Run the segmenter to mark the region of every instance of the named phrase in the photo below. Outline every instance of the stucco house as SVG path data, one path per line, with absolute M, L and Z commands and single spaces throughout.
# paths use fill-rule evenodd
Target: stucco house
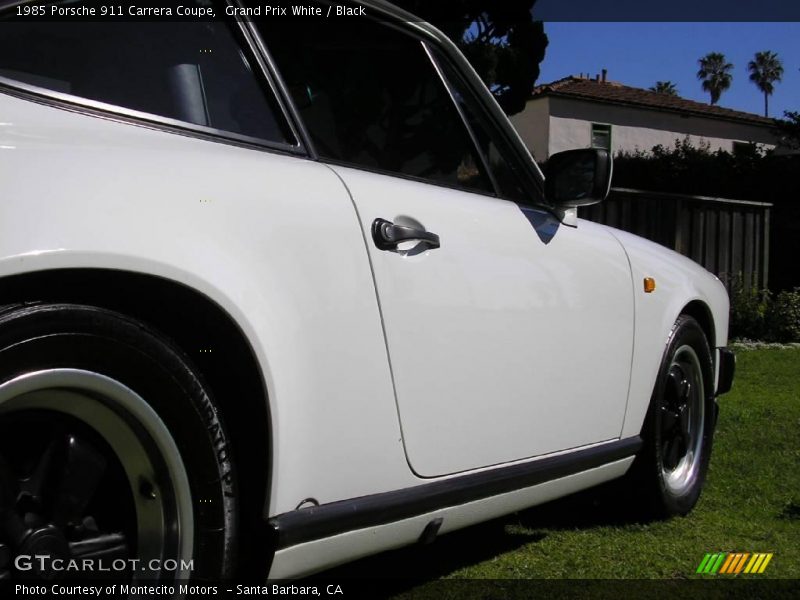
M 536 87 L 522 112 L 512 116 L 511 120 L 538 162 L 544 161 L 552 154 L 569 149 L 591 147 L 605 147 L 615 155 L 621 151 L 650 150 L 654 145 L 674 146 L 675 140 L 688 138 L 693 144 L 706 143 L 713 152 L 720 148 L 731 153 L 737 143 L 757 143 L 767 148 L 775 147 L 774 120 L 757 115 L 702 103 L 608 81 L 605 71 L 594 79 L 583 76 L 572 76 Z

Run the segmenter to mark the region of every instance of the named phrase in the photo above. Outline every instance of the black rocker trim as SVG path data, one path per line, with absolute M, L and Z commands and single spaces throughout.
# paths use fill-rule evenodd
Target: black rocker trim
M 399 490 L 376 494 L 304 508 L 273 517 L 269 522 L 276 534 L 276 550 L 354 530 L 390 523 L 440 509 L 455 506 L 547 482 L 575 474 L 632 456 L 641 448 L 641 437 L 635 436 L 564 454 L 524 463 L 463 475 Z

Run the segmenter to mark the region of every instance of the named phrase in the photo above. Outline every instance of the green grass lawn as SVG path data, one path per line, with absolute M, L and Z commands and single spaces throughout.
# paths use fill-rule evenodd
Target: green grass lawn
M 724 577 L 695 575 L 699 563 L 707 551 L 774 552 L 774 556 L 762 578 L 800 578 L 800 349 L 739 350 L 734 390 L 720 399 L 721 410 L 707 484 L 698 505 L 688 517 L 653 523 L 639 523 L 621 509 L 612 487 L 591 490 L 502 519 L 443 536 L 430 546 L 403 549 L 366 559 L 327 573 L 325 579 L 357 577 L 406 578 L 406 582 L 392 591 L 401 597 L 448 596 L 441 593 L 441 579 L 624 578 L 690 579 Z

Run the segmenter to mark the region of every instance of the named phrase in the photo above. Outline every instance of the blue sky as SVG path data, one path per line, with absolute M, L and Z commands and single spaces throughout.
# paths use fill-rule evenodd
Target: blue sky
M 800 111 L 800 22 L 773 23 L 759 22 L 643 22 L 545 22 L 545 29 L 550 41 L 537 83 L 547 83 L 569 75 L 589 72 L 593 76 L 606 67 L 610 80 L 637 87 L 648 88 L 658 80 L 670 80 L 676 83 L 680 96 L 707 103 L 709 99 L 696 77 L 698 58 L 712 51 L 722 52 L 734 66 L 732 86 L 721 98 L 718 105 L 763 115 L 763 95 L 749 79 L 747 64 L 757 51 L 770 50 L 778 53 L 783 62 L 784 72 L 783 82 L 776 84 L 769 106 L 771 117 L 782 117 L 784 110 Z

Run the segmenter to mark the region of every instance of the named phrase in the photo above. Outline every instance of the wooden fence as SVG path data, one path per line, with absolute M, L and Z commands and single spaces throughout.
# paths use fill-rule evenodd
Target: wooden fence
M 773 204 L 758 202 L 652 192 L 618 188 L 612 188 L 610 195 L 603 203 L 580 209 L 579 213 L 582 218 L 605 224 L 642 236 L 672 249 L 694 260 L 719 277 L 728 287 L 734 278 L 740 275 L 746 290 L 753 286 L 761 289 L 768 288 L 770 213 Z

